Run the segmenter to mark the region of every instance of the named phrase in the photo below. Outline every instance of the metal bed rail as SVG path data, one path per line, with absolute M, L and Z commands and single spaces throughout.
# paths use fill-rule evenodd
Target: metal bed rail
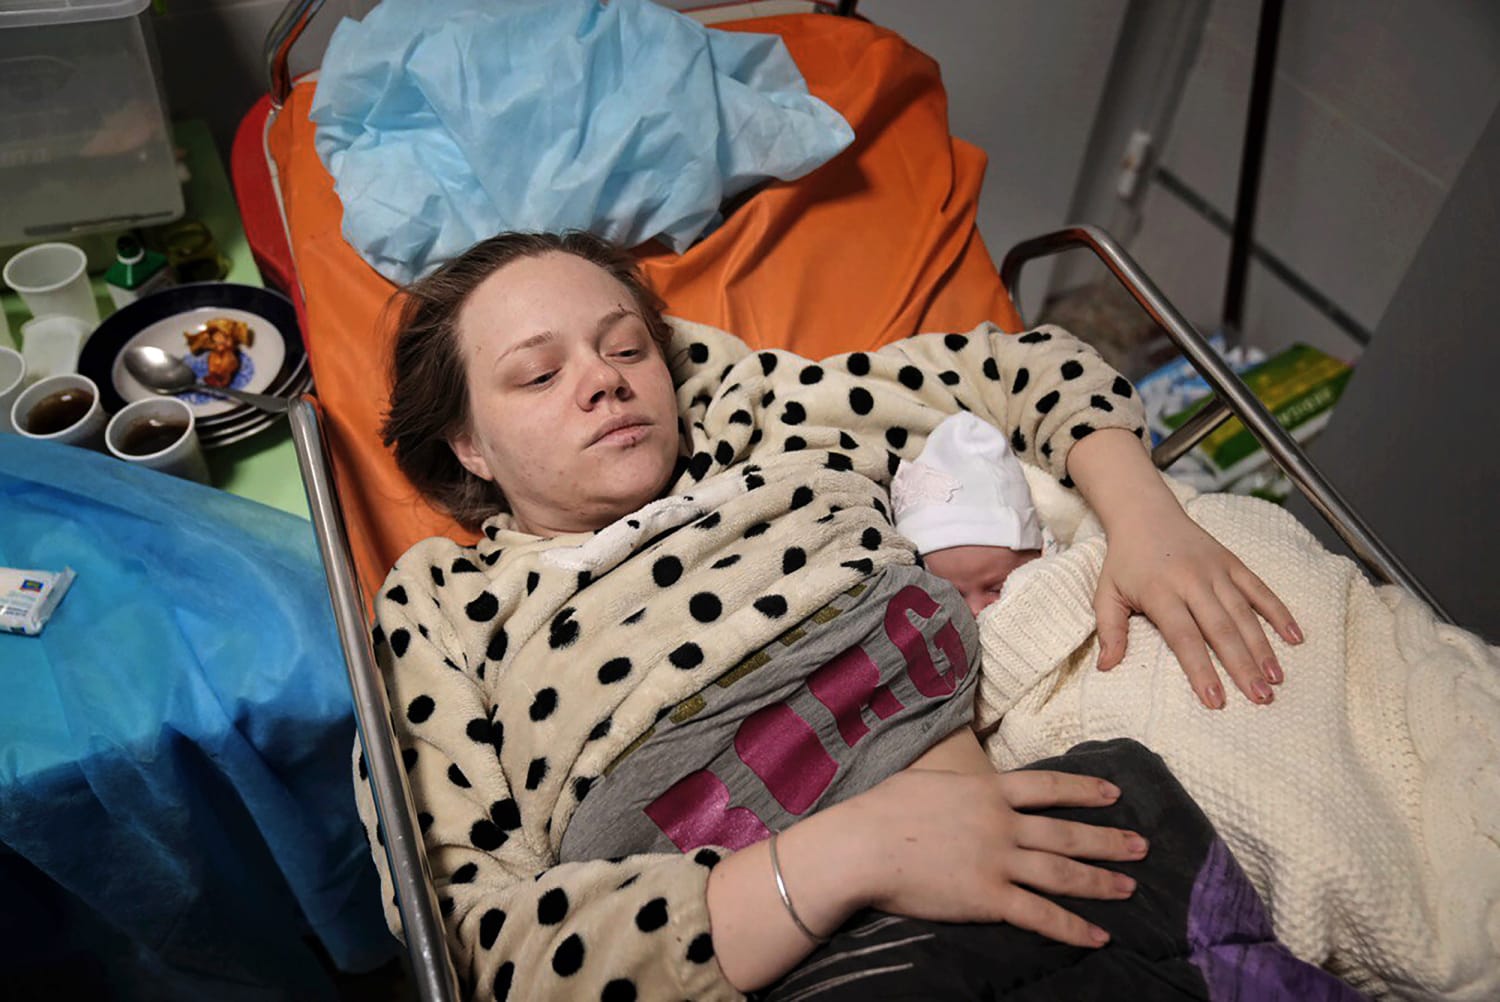
M 1232 415 L 1240 419 L 1280 467 L 1371 572 L 1384 582 L 1397 584 L 1427 604 L 1447 623 L 1455 621 L 1329 482 L 1245 384 L 1174 307 L 1137 264 L 1108 234 L 1093 226 L 1075 225 L 1020 242 L 1004 256 L 999 275 L 1019 314 L 1019 278 L 1022 267 L 1031 260 L 1075 249 L 1091 250 L 1187 358 L 1215 393 L 1207 405 L 1153 450 L 1153 461 L 1159 468 L 1166 469 Z
M 324 565 L 353 698 L 357 728 L 366 763 L 417 992 L 423 1002 L 451 1002 L 459 997 L 457 979 L 448 949 L 412 795 L 401 762 L 383 681 L 375 662 L 361 594 L 321 430 L 321 410 L 314 396 L 305 395 L 289 410 L 293 440 Z M 288 56 L 304 30 L 323 5 L 323 0 L 288 0 L 270 30 L 262 48 L 272 117 L 280 111 L 292 90 Z M 857 0 L 839 0 L 837 14 L 854 16 Z
M 359 740 L 362 746 L 418 996 L 425 1002 L 454 1002 L 460 997 L 413 802 L 393 729 L 387 693 L 375 660 L 348 540 L 320 424 L 321 409 L 312 395 L 305 395 L 289 409 L 291 431 L 325 571 L 353 699 Z

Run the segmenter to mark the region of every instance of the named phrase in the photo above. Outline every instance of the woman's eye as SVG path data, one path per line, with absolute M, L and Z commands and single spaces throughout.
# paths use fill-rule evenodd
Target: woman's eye
M 527 386 L 539 386 L 544 385 L 552 379 L 554 373 L 547 372 L 539 375 L 527 382 Z
M 641 354 L 640 349 L 630 348 L 628 349 L 623 349 L 615 352 L 615 356 L 623 358 L 635 358 Z

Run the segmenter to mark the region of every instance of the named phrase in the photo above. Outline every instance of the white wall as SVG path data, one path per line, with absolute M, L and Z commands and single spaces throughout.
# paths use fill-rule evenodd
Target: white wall
M 172 117 L 206 120 L 226 161 L 236 126 L 246 111 L 267 91 L 262 49 L 265 38 L 286 0 L 168 0 L 168 14 L 152 17 Z M 297 74 L 317 67 L 335 25 L 344 16 L 360 16 L 373 5 L 374 0 L 327 0 L 291 54 L 290 67 Z
M 1470 0 L 1322 0 L 1287 4 L 1282 26 L 1255 238 L 1368 329 L 1375 329 L 1469 153 L 1500 100 L 1500 4 Z M 1232 215 L 1259 10 L 1258 0 L 1213 0 L 1197 58 L 1187 82 L 1163 157 L 1164 164 L 1227 216 Z M 1145 222 L 1131 250 L 1190 319 L 1209 330 L 1219 321 L 1229 239 L 1157 185 L 1143 204 Z M 1258 265 L 1252 269 L 1245 321 L 1246 339 L 1270 350 L 1301 339 L 1344 357 L 1356 356 L 1360 346 Z
M 951 132 L 985 150 L 990 159 L 978 215 L 979 228 L 996 262 L 1014 242 L 1066 223 L 1127 5 L 1119 0 L 924 0 L 861 0 L 858 10 L 873 21 L 896 30 L 939 63 L 948 95 Z M 1022 298 L 1028 317 L 1037 315 L 1053 264 L 1038 261 L 1023 274 Z

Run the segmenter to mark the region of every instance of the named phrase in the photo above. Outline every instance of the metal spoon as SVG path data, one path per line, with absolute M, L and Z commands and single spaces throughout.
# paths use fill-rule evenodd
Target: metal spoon
M 206 385 L 198 380 L 196 375 L 186 363 L 157 346 L 138 346 L 127 349 L 124 355 L 124 365 L 133 377 L 148 388 L 163 394 L 175 394 L 187 391 L 197 391 L 230 398 L 272 413 L 285 413 L 292 402 L 286 398 Z

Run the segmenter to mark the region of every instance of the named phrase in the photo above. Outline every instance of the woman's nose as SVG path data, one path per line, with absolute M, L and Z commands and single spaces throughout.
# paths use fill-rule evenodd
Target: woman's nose
M 580 382 L 580 403 L 585 406 L 594 406 L 612 396 L 621 399 L 628 399 L 630 392 L 629 384 L 622 373 L 606 359 L 595 358 L 592 362 Z

